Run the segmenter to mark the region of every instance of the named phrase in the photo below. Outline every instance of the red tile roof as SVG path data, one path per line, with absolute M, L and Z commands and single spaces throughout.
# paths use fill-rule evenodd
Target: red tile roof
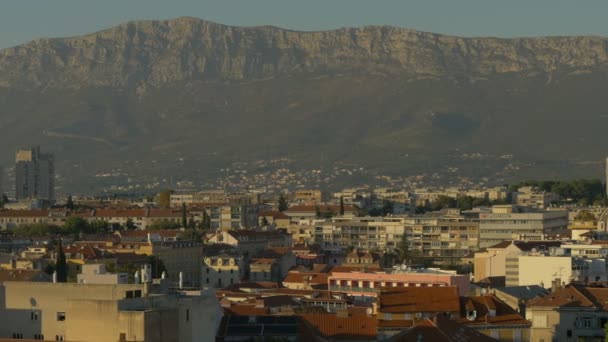
M 289 216 L 279 211 L 262 211 L 258 213 L 258 217 L 271 217 L 276 220 L 277 219 L 289 219 Z
M 485 325 L 489 324 L 496 325 L 520 325 L 529 326 L 530 322 L 523 317 L 516 311 L 508 305 L 493 295 L 486 295 L 482 296 L 462 297 L 462 308 L 461 319 L 457 320 L 459 322 L 466 325 Z M 472 311 L 473 309 L 476 313 L 475 319 L 467 318 L 467 312 Z
M 380 293 L 379 300 L 379 312 L 388 313 L 407 313 L 430 312 L 460 312 L 460 299 L 457 287 L 405 287 L 403 288 L 383 288 Z
M 438 315 L 431 319 L 425 319 L 417 323 L 411 328 L 390 338 L 386 341 L 393 342 L 427 341 L 438 342 L 491 342 L 496 340 L 468 327 L 451 320 L 443 315 Z
M 302 314 L 300 317 L 317 330 L 319 334 L 326 338 L 355 340 L 359 339 L 364 340 L 376 340 L 378 324 L 376 318 L 363 315 L 349 315 L 345 317 L 341 317 L 336 314 Z
M 563 287 L 559 287 L 554 291 L 542 297 L 534 298 L 528 301 L 527 306 L 530 307 L 538 306 L 545 307 L 568 307 L 591 308 L 599 308 L 608 311 L 608 288 L 599 288 L 585 287 L 571 284 Z
M 300 283 L 304 284 L 304 283 L 312 285 L 317 284 L 322 284 L 326 285 L 328 280 L 328 274 L 326 273 L 301 272 L 296 272 L 290 271 L 283 280 L 283 283 Z

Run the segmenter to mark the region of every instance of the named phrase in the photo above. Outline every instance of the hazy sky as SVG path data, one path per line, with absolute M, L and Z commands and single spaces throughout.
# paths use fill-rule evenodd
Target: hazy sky
M 272 25 L 299 30 L 321 30 L 341 27 L 384 24 L 435 32 L 465 36 L 499 36 L 503 37 L 549 35 L 574 35 L 591 34 L 608 36 L 608 0 L 398 0 L 240 0 L 67 0 L 0 0 L 0 48 L 16 45 L 36 38 L 78 35 L 95 31 L 127 21 L 138 19 L 167 19 L 182 16 L 191 16 L 233 25 Z

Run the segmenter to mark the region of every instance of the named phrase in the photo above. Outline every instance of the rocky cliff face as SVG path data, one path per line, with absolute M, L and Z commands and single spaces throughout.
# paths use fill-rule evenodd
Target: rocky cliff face
M 265 78 L 297 72 L 333 72 L 356 71 L 380 73 L 398 73 L 407 76 L 456 77 L 464 76 L 481 78 L 503 73 L 546 73 L 560 71 L 584 71 L 608 65 L 608 39 L 597 37 L 564 37 L 507 39 L 485 38 L 460 38 L 391 27 L 376 27 L 350 28 L 321 32 L 297 32 L 271 27 L 231 27 L 192 18 L 179 18 L 174 20 L 131 22 L 103 31 L 80 37 L 36 40 L 27 44 L 0 51 L 0 86 L 15 87 L 61 86 L 65 87 L 98 86 L 126 87 L 131 86 L 156 86 L 175 81 L 202 80 L 237 80 Z

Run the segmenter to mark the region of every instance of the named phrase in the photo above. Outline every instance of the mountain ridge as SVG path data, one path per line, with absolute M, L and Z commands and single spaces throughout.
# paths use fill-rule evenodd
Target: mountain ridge
M 51 84 L 61 86 L 86 82 L 90 85 L 126 87 L 133 83 L 148 86 L 158 86 L 168 82 L 195 80 L 229 80 L 234 81 L 263 78 L 297 72 L 337 71 L 362 68 L 371 71 L 398 73 L 409 76 L 448 77 L 483 77 L 506 73 L 548 73 L 568 69 L 584 69 L 600 67 L 608 63 L 608 38 L 592 36 L 523 38 L 465 38 L 418 31 L 389 26 L 370 26 L 311 32 L 287 30 L 272 26 L 235 27 L 189 17 L 182 17 L 172 20 L 127 22 L 109 29 L 77 37 L 35 40 L 24 45 L 0 50 L 0 85 L 6 87 L 13 86 L 42 86 Z
M 78 188 L 96 186 L 90 174 L 119 168 L 132 176 L 167 175 L 189 179 L 210 174 L 232 162 L 287 157 L 299 161 L 299 167 L 312 169 L 323 163 L 346 163 L 393 174 L 439 173 L 446 179 L 454 176 L 488 178 L 498 182 L 547 172 L 556 176 L 599 174 L 596 164 L 580 164 L 602 158 L 608 146 L 602 137 L 608 116 L 608 98 L 604 93 L 608 78 L 608 37 L 462 38 L 387 26 L 373 26 L 313 32 L 303 32 L 271 27 L 236 27 L 190 18 L 133 22 L 78 37 L 44 39 L 0 51 L 0 162 L 9 163 L 17 148 L 38 143 L 56 155 L 59 171 L 70 175 L 70 182 L 63 185 Z M 571 169 L 539 167 L 537 161 L 549 166 L 572 160 Z M 582 170 L 578 165 L 593 165 Z

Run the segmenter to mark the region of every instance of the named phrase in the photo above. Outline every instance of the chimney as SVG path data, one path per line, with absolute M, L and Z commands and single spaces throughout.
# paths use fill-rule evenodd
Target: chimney
M 557 278 L 552 281 L 552 292 L 556 292 L 557 290 L 561 288 L 561 279 L 559 278 Z

